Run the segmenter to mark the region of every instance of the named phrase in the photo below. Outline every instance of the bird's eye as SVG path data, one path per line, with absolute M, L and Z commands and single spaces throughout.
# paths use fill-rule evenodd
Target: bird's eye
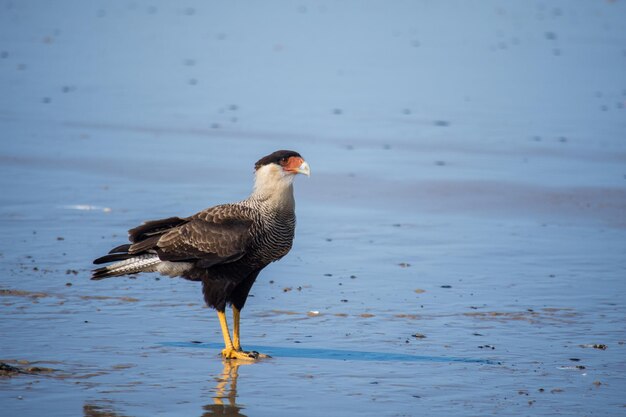
M 279 160 L 281 161 L 279 161 L 281 165 L 285 165 L 287 162 L 287 158 L 284 157 Z

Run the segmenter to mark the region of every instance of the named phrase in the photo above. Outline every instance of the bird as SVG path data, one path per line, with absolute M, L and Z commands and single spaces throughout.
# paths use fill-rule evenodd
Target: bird
M 93 270 L 91 279 L 96 280 L 146 272 L 157 272 L 163 275 L 201 282 L 204 301 L 217 312 L 225 347 L 220 353 L 224 359 L 258 360 L 269 356 L 255 351 L 242 350 L 240 335 L 240 317 L 249 293 L 259 274 L 266 266 L 284 257 L 291 249 L 294 237 L 296 221 L 293 185 L 295 177 L 299 174 L 310 176 L 310 166 L 297 151 L 278 150 L 258 160 L 254 165 L 255 175 L 253 189 L 249 196 L 241 201 L 213 206 L 188 217 L 173 217 L 149 221 L 129 230 L 129 243 L 115 247 L 108 254 L 92 261 L 96 265 L 109 264 Z M 233 332 L 231 337 L 225 312 L 228 305 L 232 308 Z

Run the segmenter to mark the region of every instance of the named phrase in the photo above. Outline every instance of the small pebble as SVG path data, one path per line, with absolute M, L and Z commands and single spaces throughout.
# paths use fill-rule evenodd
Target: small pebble
M 557 36 L 554 32 L 546 32 L 545 34 L 545 38 L 548 40 L 554 40 L 558 37 Z

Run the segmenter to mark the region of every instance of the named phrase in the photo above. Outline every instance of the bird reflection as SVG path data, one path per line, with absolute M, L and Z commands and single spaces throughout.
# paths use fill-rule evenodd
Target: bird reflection
M 244 407 L 236 403 L 237 395 L 237 388 L 238 370 L 239 366 L 252 364 L 254 362 L 242 362 L 232 359 L 223 361 L 223 372 L 216 377 L 217 385 L 211 390 L 214 394 L 212 398 L 213 403 L 202 406 L 203 412 L 200 417 L 218 416 L 229 417 L 248 417 L 240 412 Z M 127 415 L 117 411 L 114 403 L 110 400 L 101 400 L 84 404 L 83 409 L 83 417 L 127 417 Z
M 83 405 L 83 413 L 84 417 L 126 417 L 126 415 L 117 413 L 113 408 L 111 404 L 102 405 L 100 404 L 90 404 L 88 403 Z
M 241 362 L 237 360 L 223 360 L 224 367 L 222 374 L 216 378 L 218 383 L 214 389 L 215 394 L 213 398 L 213 404 L 209 404 L 202 407 L 205 411 L 201 417 L 216 416 L 241 417 L 246 417 L 246 415 L 239 412 L 244 408 L 236 403 L 237 393 L 237 388 L 238 370 L 239 366 L 250 364 L 246 362 Z

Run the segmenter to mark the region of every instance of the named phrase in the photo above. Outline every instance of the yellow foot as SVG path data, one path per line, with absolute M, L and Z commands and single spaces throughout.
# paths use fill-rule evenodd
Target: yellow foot
M 224 359 L 237 359 L 250 361 L 254 361 L 260 359 L 266 358 L 270 358 L 270 356 L 254 351 L 248 351 L 248 352 L 241 350 L 237 350 L 233 348 L 224 348 L 221 353 Z

